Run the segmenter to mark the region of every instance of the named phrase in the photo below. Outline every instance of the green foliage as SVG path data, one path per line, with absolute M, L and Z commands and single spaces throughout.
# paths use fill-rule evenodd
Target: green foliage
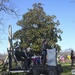
M 62 32 L 59 27 L 60 23 L 59 24 L 59 20 L 56 20 L 56 16 L 55 15 L 51 15 L 51 16 L 46 14 L 44 11 L 44 10 L 41 3 L 35 4 L 37 3 L 33 4 L 33 8 L 32 9 L 28 9 L 28 12 L 24 14 L 22 19 L 21 20 L 17 22 L 17 25 L 21 27 L 21 30 L 16 31 L 13 36 L 13 39 L 20 39 L 21 40 L 20 45 L 26 47 L 30 46 L 35 50 L 41 50 L 41 46 L 43 39 L 48 39 L 49 41 L 49 45 L 53 46 L 57 46 L 57 47 L 60 51 L 60 46 L 57 44 L 55 44 L 59 41 L 57 40 L 63 40 L 61 38 L 61 34 Z

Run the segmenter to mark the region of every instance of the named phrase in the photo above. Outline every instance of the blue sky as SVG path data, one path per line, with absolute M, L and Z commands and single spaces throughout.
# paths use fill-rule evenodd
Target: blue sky
M 61 34 L 62 38 L 62 41 L 59 41 L 58 43 L 61 47 L 62 50 L 71 48 L 75 50 L 75 43 L 74 45 L 75 41 L 75 33 L 74 35 L 75 31 L 75 0 L 12 0 L 11 2 L 15 3 L 14 4 L 15 7 L 16 5 L 16 9 L 19 9 L 19 13 L 22 15 L 28 11 L 28 8 L 32 8 L 32 5 L 35 3 L 39 3 L 39 2 L 43 4 L 44 12 L 45 10 L 46 14 L 51 15 L 55 15 L 59 21 L 60 22 L 60 26 L 59 26 L 60 28 L 63 32 L 62 36 Z M 3 16 L 5 20 L 4 22 L 5 28 L 4 32 L 5 30 L 5 34 L 2 35 L 1 33 L 1 35 L 2 39 L 0 45 L 0 53 L 5 53 L 7 52 L 8 42 L 8 26 L 11 25 L 12 25 L 12 31 L 13 33 L 19 29 L 20 29 L 20 27 L 16 25 L 17 21 L 21 19 L 22 17 L 22 16 L 18 18 L 18 19 L 11 16 L 7 15 L 4 13 L 2 13 Z

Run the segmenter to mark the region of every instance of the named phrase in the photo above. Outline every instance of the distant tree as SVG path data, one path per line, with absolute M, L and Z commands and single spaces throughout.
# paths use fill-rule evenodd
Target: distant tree
M 16 9 L 15 4 L 13 7 L 13 5 L 10 1 L 12 0 L 0 0 L 0 15 L 1 13 L 0 18 L 0 31 L 4 30 L 3 29 L 3 25 L 4 27 L 3 22 L 3 16 L 1 16 L 3 12 L 4 13 L 10 15 L 16 15 L 18 18 L 18 11 Z
M 19 38 L 20 42 L 20 46 L 26 47 L 30 46 L 35 50 L 37 51 L 41 49 L 41 45 L 43 40 L 46 39 L 50 40 L 49 41 L 49 45 L 54 46 L 56 46 L 60 51 L 60 46 L 57 44 L 58 40 L 63 40 L 61 38 L 61 34 L 62 32 L 59 27 L 60 23 L 59 24 L 59 20 L 56 20 L 56 16 L 55 15 L 51 15 L 51 16 L 46 14 L 44 11 L 44 10 L 41 3 L 35 4 L 37 3 L 33 4 L 33 8 L 32 9 L 28 9 L 28 12 L 23 15 L 23 19 L 17 22 L 17 25 L 21 27 L 21 29 L 15 32 L 13 36 L 14 41 L 15 40 L 18 40 Z
M 15 7 L 11 5 L 13 4 L 10 3 L 11 0 L 0 0 L 0 12 L 3 11 L 8 14 L 13 14 L 17 15 L 16 10 L 15 12 Z

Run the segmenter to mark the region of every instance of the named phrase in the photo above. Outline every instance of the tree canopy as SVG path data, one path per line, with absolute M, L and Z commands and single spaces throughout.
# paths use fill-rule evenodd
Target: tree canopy
M 60 45 L 57 44 L 58 40 L 62 41 L 60 40 L 63 40 L 61 38 L 61 34 L 62 32 L 60 28 L 59 27 L 60 24 L 58 19 L 57 21 L 57 17 L 54 15 L 47 15 L 43 8 L 41 3 L 35 3 L 34 5 L 33 3 L 33 8 L 32 9 L 28 9 L 28 12 L 23 15 L 21 20 L 17 22 L 17 25 L 21 27 L 21 29 L 17 31 L 13 34 L 13 39 L 16 40 L 20 40 L 19 44 L 21 45 L 19 46 L 26 47 L 31 46 L 33 50 L 36 50 L 37 51 L 41 49 L 42 42 L 45 38 L 46 39 L 49 41 L 49 45 L 54 46 L 56 46 L 60 51 Z M 15 43 L 17 43 L 16 41 Z

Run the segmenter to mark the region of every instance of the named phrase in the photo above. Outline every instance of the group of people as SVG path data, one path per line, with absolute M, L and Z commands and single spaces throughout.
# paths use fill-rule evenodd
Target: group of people
M 34 55 L 31 49 L 32 48 L 30 48 L 26 50 L 25 49 L 25 53 L 22 47 L 20 48 L 21 47 L 16 47 L 15 50 L 15 55 L 18 61 L 24 61 L 24 65 L 25 67 L 29 67 L 31 63 L 32 59 L 33 60 L 35 65 L 37 60 L 37 64 L 38 64 L 42 63 L 40 64 L 45 65 L 46 64 L 46 60 L 47 50 L 51 48 L 48 44 L 48 41 L 46 40 L 44 40 L 42 44 L 42 50 L 41 48 L 42 52 L 41 50 L 41 56 L 39 55 L 36 57 Z M 33 58 L 34 56 L 35 58 Z
M 23 68 L 24 67 L 25 68 L 26 66 L 26 68 L 30 66 L 31 62 L 31 58 L 33 55 L 30 49 L 28 49 L 24 51 L 23 48 L 24 47 L 16 47 L 15 50 L 15 55 L 17 60 L 20 61 L 24 62 Z

